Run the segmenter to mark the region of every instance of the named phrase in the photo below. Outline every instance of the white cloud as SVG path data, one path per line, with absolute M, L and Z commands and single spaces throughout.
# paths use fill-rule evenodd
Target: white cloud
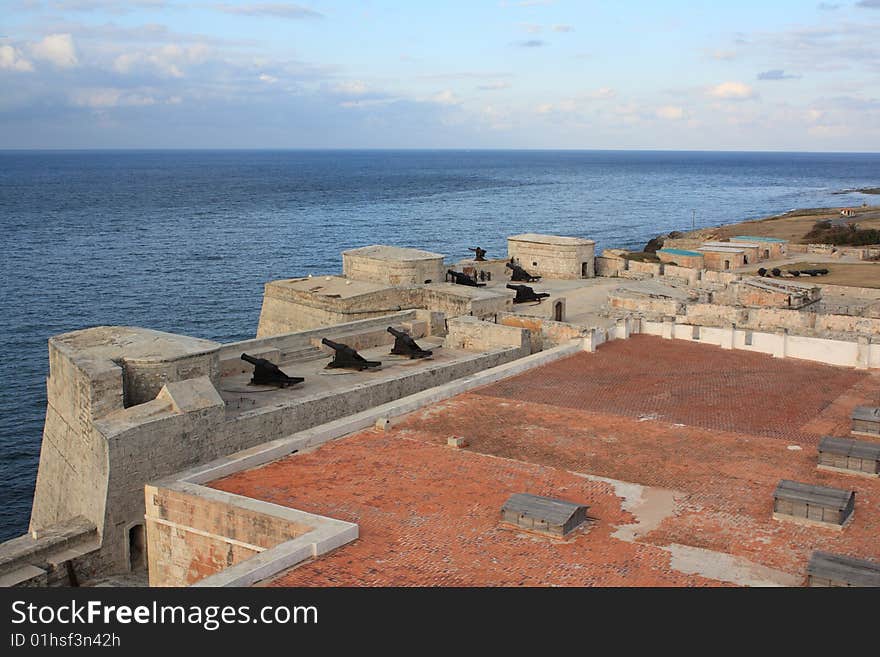
M 211 50 L 206 46 L 201 44 L 189 46 L 184 46 L 176 44 L 169 44 L 159 48 L 125 53 L 116 57 L 113 63 L 113 68 L 117 73 L 127 74 L 135 72 L 150 71 L 155 72 L 164 77 L 181 78 L 185 76 L 184 70 L 186 66 L 205 62 Z
M 333 87 L 333 91 L 340 94 L 354 96 L 359 96 L 367 94 L 369 92 L 369 88 L 365 82 L 358 80 L 339 82 Z
M 731 99 L 740 100 L 752 98 L 756 95 L 751 86 L 741 82 L 732 81 L 728 81 L 712 87 L 708 90 L 708 94 L 714 98 L 725 99 Z
M 568 33 L 574 31 L 574 26 L 562 24 L 558 24 L 551 27 L 552 31 L 560 33 Z
M 121 14 L 128 13 L 137 9 L 162 9 L 170 7 L 166 0 L 56 0 L 50 4 L 53 9 L 59 11 L 72 11 L 85 12 L 99 10 L 115 14 Z
M 307 7 L 288 2 L 271 2 L 267 3 L 247 3 L 243 6 L 226 3 L 216 3 L 214 8 L 222 12 L 232 14 L 254 16 L 266 16 L 290 19 L 309 19 L 324 18 L 323 14 Z
M 47 61 L 61 68 L 70 68 L 78 65 L 78 58 L 74 42 L 71 34 L 50 34 L 30 47 L 31 53 L 34 58 Z
M 568 113 L 575 112 L 578 108 L 577 102 L 573 99 L 567 99 L 561 101 L 556 105 L 556 109 L 559 111 Z
M 107 87 L 77 89 L 71 93 L 71 101 L 73 105 L 93 109 L 106 109 L 120 107 L 151 106 L 160 102 L 155 96 L 139 92 Z
M 268 74 L 264 73 L 259 75 L 259 80 L 268 84 L 273 84 L 278 82 L 278 78 Z
M 488 91 L 501 90 L 511 88 L 511 84 L 508 82 L 499 81 L 478 85 L 477 89 L 484 91 Z
M 738 56 L 736 51 L 730 50 L 715 50 L 707 53 L 710 58 L 720 61 L 729 61 L 734 59 Z
M 400 99 L 392 97 L 388 98 L 361 99 L 341 102 L 339 106 L 343 108 L 360 108 L 379 107 L 389 105 L 398 102 Z
M 33 64 L 28 60 L 22 56 L 21 52 L 14 47 L 9 45 L 0 45 L 0 70 L 9 70 L 21 72 L 29 72 L 34 70 Z
M 677 106 L 668 105 L 657 108 L 655 115 L 659 118 L 666 120 L 675 121 L 682 120 L 687 117 L 684 108 Z
M 593 100 L 608 99 L 616 97 L 617 93 L 613 88 L 607 87 L 601 87 L 590 93 L 586 97 Z
M 462 101 L 450 90 L 445 90 L 433 95 L 430 99 L 432 102 L 444 105 L 459 105 Z
M 500 109 L 491 105 L 487 105 L 482 110 L 480 116 L 483 122 L 490 130 L 497 131 L 510 130 L 513 126 L 507 109 Z

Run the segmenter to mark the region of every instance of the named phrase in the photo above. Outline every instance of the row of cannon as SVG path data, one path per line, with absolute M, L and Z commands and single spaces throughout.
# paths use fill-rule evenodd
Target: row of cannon
M 829 270 L 825 268 L 796 270 L 788 270 L 784 273 L 780 268 L 773 268 L 769 270 L 765 268 L 759 268 L 756 273 L 762 277 L 783 277 L 787 274 L 794 277 L 798 277 L 802 275 L 814 277 L 819 276 L 824 276 L 829 274 Z
M 446 274 L 446 281 L 461 285 L 476 287 L 481 287 L 486 284 L 478 281 L 476 276 L 471 276 L 463 272 L 459 272 L 449 269 Z M 531 274 L 519 265 L 512 262 L 509 262 L 504 265 L 511 270 L 511 280 L 518 282 L 535 282 L 540 281 L 541 276 Z M 480 271 L 480 281 L 491 280 L 491 272 L 484 272 Z
M 289 376 L 274 363 L 267 359 L 242 353 L 241 359 L 253 365 L 254 369 L 250 385 L 275 386 L 282 388 L 302 383 L 305 378 Z M 325 369 L 346 369 L 360 371 L 377 368 L 382 365 L 381 361 L 367 360 L 354 349 L 348 345 L 323 338 L 321 342 L 332 349 L 334 353 L 332 361 L 326 365 Z M 388 326 L 387 331 L 394 336 L 395 341 L 390 353 L 394 355 L 399 355 L 414 359 L 428 358 L 434 353 L 430 350 L 423 350 L 407 332 Z

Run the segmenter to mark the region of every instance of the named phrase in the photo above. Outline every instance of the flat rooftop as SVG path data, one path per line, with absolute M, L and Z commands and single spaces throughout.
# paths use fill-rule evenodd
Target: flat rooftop
M 562 246 L 594 245 L 595 241 L 590 239 L 574 237 L 529 233 L 507 237 L 508 241 L 529 242 Z
M 761 248 L 762 245 L 754 242 L 738 241 L 734 243 L 730 242 L 711 241 L 709 242 L 704 242 L 701 246 L 708 247 L 737 248 L 737 249 L 750 248 Z
M 328 555 L 285 572 L 269 583 L 280 586 L 449 585 L 707 586 L 747 584 L 803 585 L 810 554 L 815 550 L 880 561 L 880 480 L 816 470 L 816 445 L 823 435 L 848 436 L 851 409 L 878 399 L 880 372 L 852 370 L 646 336 L 601 345 L 597 352 L 579 354 L 425 408 L 396 422 L 389 431 L 368 430 L 212 483 L 215 488 L 360 524 L 360 538 Z M 852 523 L 841 531 L 772 520 L 772 493 L 781 479 L 856 490 L 856 508 Z M 512 493 L 530 493 L 588 505 L 591 522 L 564 539 L 547 538 L 500 524 L 500 507 Z M 467 437 L 465 450 L 446 447 L 448 436 Z
M 778 238 L 758 236 L 735 236 L 728 239 L 732 241 L 760 242 L 787 243 L 789 240 Z
M 662 248 L 657 251 L 657 253 L 665 253 L 675 255 L 682 255 L 692 257 L 702 257 L 701 253 L 697 251 L 683 249 L 671 248 Z
M 251 367 L 244 363 L 248 373 L 226 376 L 221 379 L 219 390 L 221 396 L 226 403 L 227 414 L 234 416 L 272 407 L 294 406 L 312 401 L 318 397 L 334 394 L 341 394 L 351 389 L 383 384 L 398 379 L 402 376 L 473 359 L 479 353 L 444 347 L 441 338 L 418 338 L 417 343 L 424 349 L 433 351 L 432 358 L 415 359 L 389 354 L 392 344 L 357 350 L 365 359 L 382 362 L 382 367 L 359 371 L 344 369 L 324 369 L 334 356 L 326 349 L 306 350 L 307 359 L 298 358 L 286 359 L 276 364 L 289 376 L 305 378 L 304 382 L 290 387 L 280 388 L 269 386 L 249 386 L 252 375 Z
M 334 298 L 350 298 L 385 290 L 391 287 L 387 285 L 350 279 L 337 275 L 332 276 L 320 276 L 307 278 L 287 279 L 272 281 L 270 285 L 286 288 L 300 292 L 310 293 L 319 296 Z
M 443 259 L 443 255 L 435 253 L 407 247 L 399 247 L 383 245 L 372 245 L 343 251 L 343 255 L 366 257 L 386 261 L 411 261 Z
M 702 252 L 709 252 L 732 253 L 744 253 L 744 250 L 741 248 L 736 248 L 732 246 L 702 246 L 697 249 Z

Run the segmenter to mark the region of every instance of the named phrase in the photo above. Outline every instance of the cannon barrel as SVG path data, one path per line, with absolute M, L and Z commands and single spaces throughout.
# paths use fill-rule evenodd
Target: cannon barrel
M 326 367 L 331 369 L 336 368 L 355 369 L 360 371 L 368 368 L 379 367 L 382 363 L 378 361 L 369 361 L 364 358 L 353 348 L 345 344 L 335 342 L 326 338 L 322 338 L 321 343 L 333 349 L 335 353 L 332 361 Z
M 404 331 L 397 330 L 389 326 L 386 331 L 395 336 L 395 343 L 391 350 L 391 354 L 407 356 L 412 359 L 419 358 L 425 358 L 432 355 L 432 351 L 422 349 L 408 333 Z
M 518 290 L 523 286 L 518 285 L 514 285 L 509 283 L 505 286 L 509 289 L 514 290 Z
M 303 377 L 291 377 L 284 372 L 274 363 L 267 359 L 253 356 L 246 353 L 241 353 L 241 359 L 253 365 L 254 371 L 250 384 L 255 385 L 274 385 L 282 388 L 304 382 Z

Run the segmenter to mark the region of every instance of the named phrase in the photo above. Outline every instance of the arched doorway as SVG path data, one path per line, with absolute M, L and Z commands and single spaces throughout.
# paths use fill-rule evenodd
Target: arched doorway
M 564 312 L 563 305 L 562 301 L 556 301 L 554 304 L 554 313 L 553 311 L 554 320 L 559 322 L 563 321 L 564 317 Z
M 146 567 L 146 549 L 144 525 L 142 524 L 133 525 L 129 530 L 129 554 L 130 570 L 134 571 Z

